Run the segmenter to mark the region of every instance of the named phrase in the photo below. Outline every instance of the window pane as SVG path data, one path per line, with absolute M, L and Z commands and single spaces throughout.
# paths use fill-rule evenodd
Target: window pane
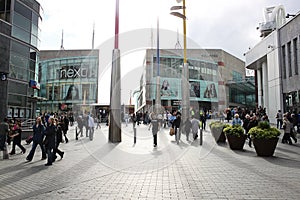
M 30 32 L 30 28 L 31 24 L 29 20 L 21 15 L 17 13 L 15 13 L 13 19 L 13 24 L 24 29 L 29 32 Z
M 30 36 L 29 32 L 27 32 L 23 30 L 22 29 L 15 26 L 13 26 L 12 32 L 12 36 L 13 36 L 27 43 L 31 42 L 30 41 Z
M 19 13 L 28 19 L 31 20 L 31 10 L 30 10 L 26 7 L 21 4 L 17 1 L 15 1 L 15 11 Z
M 11 49 L 12 51 L 25 57 L 28 57 L 29 47 L 26 46 L 14 41 L 12 41 L 11 45 Z
M 28 66 L 28 59 L 15 53 L 11 53 L 11 65 L 13 65 L 23 69 L 24 71 L 24 69 L 27 70 Z
M 32 14 L 32 23 L 37 26 L 38 26 L 38 23 L 39 19 L 37 18 L 39 18 L 37 14 L 33 13 Z

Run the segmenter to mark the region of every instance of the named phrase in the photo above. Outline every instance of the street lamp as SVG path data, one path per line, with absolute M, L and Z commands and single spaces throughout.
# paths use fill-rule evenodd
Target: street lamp
M 182 87 L 182 122 L 184 123 L 189 117 L 189 110 L 190 106 L 189 97 L 190 97 L 189 90 L 189 71 L 188 67 L 186 51 L 187 47 L 186 36 L 186 11 L 185 0 L 177 0 L 177 3 L 183 2 L 183 5 L 181 6 L 175 6 L 171 7 L 171 11 L 175 10 L 179 10 L 182 9 L 183 11 L 183 13 L 175 12 L 171 12 L 170 14 L 180 18 L 183 19 L 183 24 L 184 44 L 184 59 L 182 73 L 182 79 L 181 83 Z

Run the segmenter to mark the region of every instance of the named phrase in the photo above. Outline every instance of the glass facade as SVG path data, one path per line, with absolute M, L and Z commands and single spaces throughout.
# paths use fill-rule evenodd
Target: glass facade
M 10 32 L 2 32 L 6 35 L 4 40 L 1 39 L 1 46 L 8 41 L 9 46 L 5 45 L 9 49 L 6 49 L 9 53 L 7 65 L 9 69 L 8 72 L 7 86 L 6 94 L 2 94 L 7 101 L 6 109 L 2 109 L 4 113 L 7 113 L 7 116 L 13 118 L 18 118 L 24 120 L 35 117 L 35 112 L 37 99 L 38 89 L 30 86 L 28 82 L 33 81 L 38 82 L 38 70 L 39 52 L 38 48 L 39 40 L 39 32 L 40 34 L 39 26 L 41 22 L 40 9 L 40 4 L 34 0 L 5 0 L 0 2 L 0 21 L 3 20 L 7 22 L 10 27 Z M 4 56 L 2 51 L 1 51 L 0 57 Z
M 188 59 L 189 71 L 190 98 L 190 102 L 218 102 L 218 67 L 217 63 L 216 63 L 194 59 Z M 183 57 L 165 56 L 161 56 L 160 59 L 159 71 L 160 79 L 161 99 L 163 105 L 168 105 L 166 101 L 174 102 L 182 99 L 182 93 L 181 78 L 183 63 Z M 150 99 L 155 99 L 156 95 L 156 79 L 158 72 L 157 65 L 153 64 L 153 72 L 150 87 L 151 95 Z M 153 63 L 157 63 L 157 58 L 153 56 Z
M 48 100 L 39 103 L 39 109 L 44 112 L 46 111 L 51 112 L 56 112 L 61 110 L 65 110 L 80 111 L 80 105 L 87 104 L 96 103 L 97 99 L 98 81 L 98 56 L 80 56 L 78 57 L 74 57 L 60 58 L 48 60 L 45 60 L 40 63 L 40 79 L 41 85 L 40 96 Z

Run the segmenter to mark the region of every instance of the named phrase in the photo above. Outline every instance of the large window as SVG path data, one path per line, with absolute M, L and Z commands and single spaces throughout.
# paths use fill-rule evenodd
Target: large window
M 291 42 L 288 42 L 287 45 L 287 54 L 288 52 L 287 57 L 288 55 L 287 59 L 288 63 L 289 77 L 293 76 L 292 75 L 292 69 L 291 54 Z
M 293 51 L 294 61 L 294 65 L 295 75 L 298 75 L 298 66 L 299 68 L 298 63 L 298 52 L 297 43 L 297 39 L 296 37 L 293 41 Z
M 282 67 L 283 77 L 285 80 L 287 76 L 285 75 L 287 75 L 286 72 L 286 55 L 285 46 L 284 44 L 281 48 L 282 52 Z

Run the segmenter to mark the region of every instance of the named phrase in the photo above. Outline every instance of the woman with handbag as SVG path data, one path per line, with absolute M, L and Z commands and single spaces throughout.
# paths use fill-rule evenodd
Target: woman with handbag
M 12 155 L 15 154 L 15 147 L 16 145 L 21 149 L 23 154 L 27 151 L 26 150 L 21 144 L 21 142 L 22 136 L 21 138 L 22 131 L 21 126 L 21 122 L 18 120 L 14 126 L 12 130 L 13 130 L 13 135 L 9 136 L 12 138 L 13 138 L 13 144 L 11 152 L 8 154 Z
M 41 117 L 38 117 L 37 116 L 35 125 L 33 125 L 33 142 L 32 147 L 30 152 L 26 158 L 26 160 L 30 162 L 32 160 L 37 146 L 39 145 L 41 149 L 42 153 L 42 160 L 46 159 L 46 153 L 45 148 L 43 144 L 44 134 L 45 128 L 43 124 L 42 125 Z

